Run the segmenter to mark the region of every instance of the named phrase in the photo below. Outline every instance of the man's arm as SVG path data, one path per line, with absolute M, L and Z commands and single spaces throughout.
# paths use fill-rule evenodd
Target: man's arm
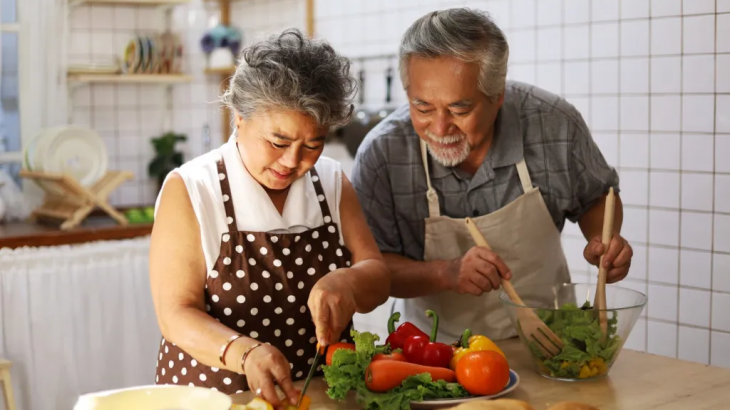
M 383 256 L 392 273 L 391 280 L 391 296 L 399 298 L 414 298 L 439 293 L 450 289 L 447 272 L 450 264 L 455 263 L 452 261 L 445 261 L 441 260 L 425 262 L 421 261 L 415 261 L 409 258 L 393 253 L 384 253 Z
M 569 167 L 573 192 L 574 208 L 567 214 L 570 219 L 578 222 L 582 232 L 588 242 L 584 250 L 584 258 L 594 266 L 598 266 L 603 255 L 603 264 L 608 269 L 607 276 L 607 283 L 613 283 L 622 280 L 627 276 L 630 267 L 633 251 L 629 243 L 620 235 L 623 219 L 623 209 L 621 200 L 618 194 L 619 177 L 615 169 L 609 166 L 593 139 L 587 127 L 581 120 L 576 127 L 571 146 Z M 606 197 L 609 187 L 613 187 L 616 193 L 613 230 L 612 237 L 607 250 L 602 242 L 603 223 Z
M 589 241 L 598 236 L 602 236 L 604 213 L 605 209 L 606 193 L 580 217 L 578 223 L 585 238 Z M 613 235 L 620 234 L 623 220 L 623 210 L 621 198 L 618 194 L 615 194 L 615 208 L 613 230 Z

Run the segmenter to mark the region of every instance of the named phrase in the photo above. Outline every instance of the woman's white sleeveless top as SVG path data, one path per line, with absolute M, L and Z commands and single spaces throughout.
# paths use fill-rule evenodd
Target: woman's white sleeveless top
M 296 233 L 320 226 L 324 223 L 318 199 L 309 173 L 294 181 L 290 188 L 282 214 L 275 207 L 262 186 L 249 174 L 242 161 L 237 148 L 234 137 L 220 147 L 189 161 L 173 171 L 181 176 L 185 184 L 199 225 L 203 251 L 205 258 L 207 271 L 212 269 L 218 256 L 222 235 L 229 230 L 224 209 L 224 199 L 221 192 L 216 162 L 223 156 L 232 192 L 237 230 L 244 231 L 257 231 L 275 233 Z M 321 156 L 315 165 L 334 221 L 342 232 L 339 209 L 342 181 L 342 171 L 339 163 L 329 158 Z M 159 195 L 155 207 L 156 212 L 160 200 Z

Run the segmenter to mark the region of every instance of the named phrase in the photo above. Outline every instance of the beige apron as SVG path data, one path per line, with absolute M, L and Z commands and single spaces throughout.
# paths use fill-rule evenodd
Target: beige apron
M 569 271 L 561 243 L 561 236 L 552 219 L 538 188 L 532 186 L 524 158 L 516 166 L 524 194 L 498 211 L 472 219 L 493 249 L 508 265 L 513 275 L 512 283 L 519 294 L 521 285 L 546 283 L 545 295 L 536 295 L 548 305 L 553 298 L 550 286 L 570 281 Z M 480 334 L 496 340 L 517 336 L 506 311 L 499 300 L 501 289 L 477 296 L 448 292 L 417 298 L 396 300 L 394 310 L 404 314 L 402 321 L 408 320 L 426 332 L 432 325 L 423 312 L 429 308 L 440 314 L 438 341 L 450 343 L 458 339 L 466 327 L 470 328 L 473 334 Z M 438 196 L 432 187 L 429 175 L 426 144 L 421 140 L 421 153 L 428 186 L 427 197 L 430 215 L 425 221 L 424 261 L 447 260 L 463 256 L 475 244 L 465 225 L 464 219 L 456 219 L 440 215 Z

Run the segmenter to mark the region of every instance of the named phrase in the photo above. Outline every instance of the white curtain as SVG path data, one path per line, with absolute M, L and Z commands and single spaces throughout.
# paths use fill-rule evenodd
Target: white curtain
M 24 83 L 21 89 L 23 93 L 20 98 L 21 131 L 25 144 L 46 128 L 66 124 L 68 120 L 68 94 L 66 76 L 68 41 L 68 29 L 69 13 L 68 0 L 16 0 L 20 14 L 21 33 L 19 46 L 24 49 L 24 58 L 20 63 L 20 81 Z M 43 194 L 39 187 L 29 180 L 24 180 L 24 193 L 31 208 L 42 203 Z
M 154 383 L 155 361 L 160 337 L 150 293 L 148 274 L 149 236 L 130 240 L 97 242 L 80 245 L 0 250 L 0 356 L 14 362 L 12 377 L 19 410 L 70 410 L 80 394 L 103 390 Z

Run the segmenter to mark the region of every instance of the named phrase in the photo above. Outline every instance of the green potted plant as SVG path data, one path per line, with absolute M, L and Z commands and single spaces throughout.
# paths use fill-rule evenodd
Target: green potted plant
M 157 179 L 158 185 L 158 190 L 160 190 L 165 179 L 169 172 L 183 164 L 184 160 L 183 153 L 176 151 L 176 144 L 188 140 L 186 135 L 172 132 L 168 132 L 157 138 L 152 138 L 151 142 L 154 147 L 156 154 L 149 164 L 148 169 L 149 176 Z

